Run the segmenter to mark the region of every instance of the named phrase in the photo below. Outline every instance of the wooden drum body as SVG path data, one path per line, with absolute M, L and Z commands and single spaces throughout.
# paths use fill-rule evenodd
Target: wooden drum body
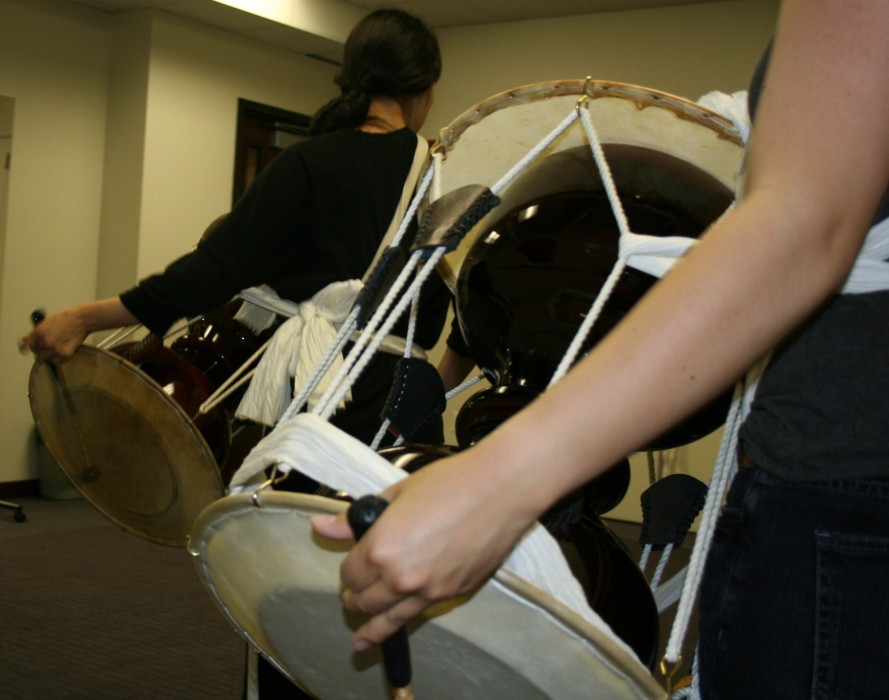
M 455 252 L 446 257 L 441 271 L 455 293 L 457 322 L 474 359 L 494 386 L 466 403 L 457 423 L 460 445 L 472 444 L 509 416 L 509 404 L 518 409 L 545 389 L 618 259 L 619 228 L 590 145 L 579 122 L 575 123 L 501 191 L 502 202 L 475 227 Z M 567 116 L 583 97 L 632 233 L 696 238 L 731 205 L 742 149 L 737 135 L 723 118 L 686 100 L 636 86 L 598 81 L 569 81 L 530 85 L 497 95 L 474 107 L 442 131 L 442 191 L 473 183 L 491 186 Z M 587 353 L 657 281 L 657 277 L 627 266 L 581 349 Z M 700 438 L 722 424 L 729 402 L 725 396 L 654 442 L 650 448 L 674 447 Z

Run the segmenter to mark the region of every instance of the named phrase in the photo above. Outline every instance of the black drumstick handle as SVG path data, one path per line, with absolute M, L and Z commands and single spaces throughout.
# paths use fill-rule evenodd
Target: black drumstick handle
M 394 688 L 407 688 L 411 683 L 412 674 L 409 644 L 406 630 L 403 626 L 389 638 L 382 643 L 381 648 L 385 671 L 390 684 Z M 356 500 L 349 508 L 347 512 L 347 518 L 356 540 L 360 540 L 367 531 L 383 512 L 388 504 L 384 499 L 374 495 L 369 495 Z

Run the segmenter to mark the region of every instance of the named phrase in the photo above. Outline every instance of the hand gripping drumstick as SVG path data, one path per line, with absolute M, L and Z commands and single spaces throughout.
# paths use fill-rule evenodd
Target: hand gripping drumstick
M 80 477 L 84 483 L 95 481 L 99 474 L 98 469 L 92 465 L 89 453 L 80 426 L 76 410 L 61 368 L 51 363 L 47 363 L 50 373 L 55 379 L 58 385 L 75 432 L 85 465 L 81 472 Z M 45 310 L 37 309 L 31 313 L 30 319 L 35 327 L 43 321 L 46 315 Z
M 393 697 L 397 700 L 414 700 L 411 682 L 411 665 L 409 644 L 406 629 L 402 627 L 381 644 L 384 667 L 387 678 L 394 691 Z M 348 509 L 347 518 L 356 540 L 360 540 L 382 513 L 388 504 L 383 498 L 369 494 L 357 500 Z

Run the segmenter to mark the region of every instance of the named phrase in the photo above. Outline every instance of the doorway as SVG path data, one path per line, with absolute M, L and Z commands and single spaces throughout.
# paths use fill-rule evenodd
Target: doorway
M 307 137 L 310 120 L 309 116 L 246 100 L 239 98 L 237 126 L 234 183 L 232 204 L 236 203 L 244 193 L 258 173 L 277 155 L 288 146 Z
M 4 268 L 4 257 L 7 214 L 8 186 L 11 164 L 12 135 L 14 104 L 14 98 L 0 95 L 0 288 L 2 288 L 2 272 Z

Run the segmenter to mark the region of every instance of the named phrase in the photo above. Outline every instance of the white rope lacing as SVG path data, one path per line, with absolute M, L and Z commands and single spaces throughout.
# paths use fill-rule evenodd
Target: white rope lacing
M 455 387 L 445 394 L 446 401 L 450 399 L 475 385 L 484 379 L 484 375 L 480 373 L 480 374 L 471 377 L 456 387 Z
M 309 378 L 300 389 L 278 422 L 282 422 L 294 416 L 302 410 L 323 376 L 327 374 L 333 364 L 335 359 L 339 356 L 357 328 L 357 320 L 361 310 L 356 308 L 351 311 L 349 316 L 338 332 L 336 337 L 322 358 L 313 370 Z
M 203 415 L 211 411 L 231 394 L 251 380 L 255 372 L 255 368 L 248 371 L 246 370 L 259 360 L 272 341 L 268 340 L 255 352 L 216 389 L 200 406 L 197 413 Z
M 510 184 L 533 162 L 564 132 L 576 121 L 579 115 L 577 110 L 573 110 L 550 134 L 545 137 L 523 158 L 498 181 L 490 188 L 493 193 L 497 195 L 501 192 Z
M 727 489 L 738 468 L 738 436 L 740 427 L 749 411 L 758 381 L 768 362 L 768 355 L 750 369 L 744 379 L 736 384 L 732 401 L 723 429 L 722 437 L 712 476 L 708 485 L 707 494 L 674 619 L 661 666 L 665 675 L 669 678 L 682 661 L 681 654 L 690 620 L 702 579 L 704 568 L 722 503 Z M 699 698 L 696 681 L 697 673 L 693 669 L 693 682 L 690 688 L 682 689 L 676 697 Z M 693 656 L 693 663 L 696 670 L 697 656 L 696 652 Z
M 96 343 L 96 347 L 102 349 L 112 347 L 131 335 L 143 326 L 136 324 L 117 329 L 100 341 Z
M 427 252 L 419 249 L 413 253 L 404 269 L 369 323 L 366 333 L 362 335 L 362 340 L 375 332 L 374 338 L 365 345 L 357 343 L 336 379 L 320 401 L 316 414 L 325 419 L 329 419 L 339 402 L 370 361 L 389 332 L 411 303 L 423 284 L 434 271 L 435 266 L 445 252 L 444 246 L 434 249 L 426 264 L 419 267 Z M 404 283 L 416 270 L 414 277 L 403 296 L 392 308 L 392 312 L 386 317 L 391 301 L 399 294 Z M 334 390 L 338 381 L 340 385 Z
M 656 593 L 665 569 L 674 548 L 673 543 L 667 544 L 662 552 L 651 578 L 649 582 L 649 586 L 652 593 Z M 646 570 L 649 557 L 653 549 L 652 545 L 646 544 L 643 550 L 643 554 L 640 560 L 640 569 L 644 575 Z
M 574 364 L 582 346 L 594 324 L 598 319 L 605 304 L 610 297 L 626 265 L 628 252 L 619 246 L 618 258 L 611 272 L 604 283 L 591 308 L 584 318 L 550 381 L 551 386 L 565 375 L 570 367 Z M 619 229 L 620 240 L 624 240 L 630 234 L 628 222 L 617 192 L 610 169 L 603 153 L 597 132 L 592 123 L 584 102 L 575 107 L 574 113 L 579 116 L 585 132 L 606 193 Z

